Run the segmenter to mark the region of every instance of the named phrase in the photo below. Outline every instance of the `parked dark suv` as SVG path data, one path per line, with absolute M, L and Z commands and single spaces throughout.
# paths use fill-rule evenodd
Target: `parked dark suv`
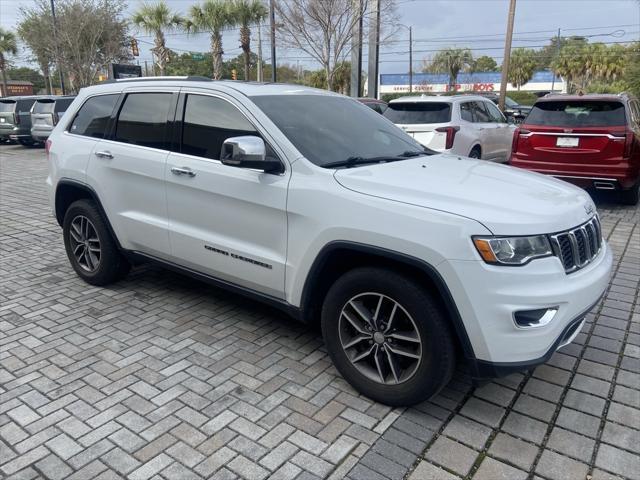
M 34 141 L 41 142 L 45 142 L 49 135 L 64 113 L 74 100 L 75 96 L 58 96 L 38 99 L 34 104 L 31 111 L 31 135 Z
M 33 146 L 35 143 L 31 136 L 31 109 L 35 101 L 43 96 L 15 96 L 15 97 L 0 98 L 0 140 L 5 141 L 10 140 L 14 140 L 25 146 Z
M 511 161 L 511 165 L 558 177 L 584 188 L 591 187 L 600 190 L 619 190 L 622 203 L 634 205 L 639 202 L 640 176 L 640 102 L 634 97 L 627 94 L 594 95 L 581 96 L 567 95 L 548 95 L 538 100 L 522 125 L 514 133 Z

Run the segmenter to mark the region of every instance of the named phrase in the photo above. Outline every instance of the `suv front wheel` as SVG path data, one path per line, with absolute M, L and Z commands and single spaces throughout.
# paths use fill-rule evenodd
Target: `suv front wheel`
M 397 406 L 414 404 L 433 396 L 448 383 L 455 367 L 455 348 L 447 321 L 439 305 L 429 292 L 407 277 L 390 270 L 374 268 L 359 268 L 344 274 L 329 290 L 322 309 L 322 332 L 329 353 L 336 367 L 349 383 L 362 393 L 374 400 L 388 405 Z
M 72 203 L 65 213 L 63 224 L 63 234 L 66 253 L 75 272 L 87 283 L 100 286 L 109 284 L 123 277 L 128 273 L 130 265 L 118 250 L 116 243 L 109 231 L 105 222 L 94 202 L 83 199 Z

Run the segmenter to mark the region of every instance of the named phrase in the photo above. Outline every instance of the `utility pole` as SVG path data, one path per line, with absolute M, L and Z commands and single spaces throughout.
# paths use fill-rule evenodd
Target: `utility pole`
M 271 53 L 272 73 L 271 77 L 271 81 L 275 83 L 277 80 L 276 56 L 275 33 L 276 29 L 275 20 L 275 9 L 274 0 L 270 0 L 269 6 L 270 14 Z
M 370 0 L 372 12 L 373 21 L 369 31 L 368 52 L 368 97 L 373 98 L 378 98 L 378 84 L 379 62 L 379 45 L 380 23 L 380 0 Z
M 558 30 L 556 41 L 556 45 L 557 55 L 559 55 L 560 51 L 560 40 L 561 30 L 559 27 Z M 553 94 L 555 83 L 556 73 L 554 68 L 552 71 L 553 76 L 552 81 L 551 91 Z
M 57 69 L 58 67 L 59 78 L 61 89 L 62 95 L 65 95 L 65 86 L 64 82 L 63 73 L 60 60 L 58 43 L 57 38 L 57 24 L 56 20 L 55 11 L 54 0 L 50 0 L 52 16 L 53 26 L 53 31 L 54 41 L 56 45 Z
M 261 30 L 261 26 L 259 22 L 257 26 L 258 46 L 258 51 L 257 56 L 258 54 L 257 77 L 257 82 L 263 82 L 263 68 L 262 51 Z
M 409 90 L 410 94 L 413 90 L 412 88 L 413 86 L 413 65 L 412 44 L 412 28 L 413 27 L 409 26 Z
M 363 25 L 363 7 L 362 0 L 353 0 L 353 7 L 358 20 L 354 23 L 352 37 L 351 66 L 350 93 L 352 97 L 356 98 L 360 96 L 362 81 L 362 55 Z
M 510 59 L 515 13 L 516 4 L 516 0 L 510 0 L 508 17 L 507 32 L 505 42 L 504 55 L 502 67 L 499 101 L 498 107 L 499 105 L 500 110 L 504 110 L 505 101 Z

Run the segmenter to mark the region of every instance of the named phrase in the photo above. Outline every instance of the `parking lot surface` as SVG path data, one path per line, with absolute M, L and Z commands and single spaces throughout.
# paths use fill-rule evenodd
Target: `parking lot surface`
M 153 266 L 138 267 L 123 281 L 108 288 L 91 287 L 73 273 L 64 252 L 61 230 L 50 213 L 45 192 L 46 160 L 43 150 L 0 145 L 0 478 L 101 479 L 234 479 L 437 479 L 640 479 L 640 305 L 637 300 L 640 277 L 640 247 L 639 208 L 617 206 L 610 197 L 596 199 L 606 236 L 616 257 L 609 292 L 587 317 L 588 322 L 574 343 L 557 352 L 546 365 L 474 388 L 463 371 L 458 371 L 449 386 L 431 401 L 410 409 L 391 409 L 360 396 L 337 374 L 326 354 L 319 334 L 257 303 Z

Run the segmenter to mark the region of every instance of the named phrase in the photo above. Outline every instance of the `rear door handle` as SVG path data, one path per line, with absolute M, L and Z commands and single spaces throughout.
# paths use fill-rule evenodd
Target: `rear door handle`
M 171 172 L 176 175 L 185 175 L 190 177 L 194 177 L 196 176 L 196 172 L 187 167 L 171 167 Z
M 114 158 L 112 154 L 108 151 L 99 151 L 95 152 L 95 154 L 98 158 L 112 159 Z

